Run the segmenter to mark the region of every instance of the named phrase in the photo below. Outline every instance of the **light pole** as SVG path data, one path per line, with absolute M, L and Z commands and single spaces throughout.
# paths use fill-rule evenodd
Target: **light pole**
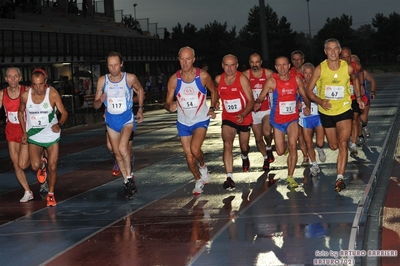
M 137 3 L 135 3 L 134 5 L 133 3 L 134 11 L 134 19 L 136 22 L 136 9 Z
M 268 46 L 266 18 L 265 4 L 265 0 L 259 0 L 260 12 L 260 27 L 261 33 L 262 53 L 262 58 L 264 62 L 265 62 L 267 66 L 269 62 L 269 55 Z
M 311 0 L 306 0 L 307 2 L 307 6 L 308 18 L 309 34 L 309 41 L 311 53 L 311 62 L 313 62 L 313 49 L 312 44 L 311 29 L 310 17 L 309 6 L 309 1 Z

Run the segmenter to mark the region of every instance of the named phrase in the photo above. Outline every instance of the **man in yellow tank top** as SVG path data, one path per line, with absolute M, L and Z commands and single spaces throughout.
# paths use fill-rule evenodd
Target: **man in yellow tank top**
M 330 148 L 333 150 L 339 149 L 339 153 L 337 159 L 337 178 L 335 184 L 335 190 L 339 192 L 345 188 L 344 177 L 344 172 L 346 168 L 348 155 L 348 141 L 351 131 L 353 112 L 351 108 L 350 78 L 353 82 L 357 102 L 362 110 L 365 104 L 361 101 L 360 92 L 360 84 L 358 79 L 352 66 L 340 59 L 341 46 L 338 40 L 332 38 L 326 40 L 324 44 L 324 51 L 327 57 L 315 70 L 306 89 L 307 97 L 312 101 L 317 103 L 321 121 Z M 317 84 L 318 92 L 318 96 L 313 93 L 313 88 Z

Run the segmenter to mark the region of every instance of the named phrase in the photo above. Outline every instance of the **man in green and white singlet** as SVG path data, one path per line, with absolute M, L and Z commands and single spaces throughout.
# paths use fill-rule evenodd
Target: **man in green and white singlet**
M 63 104 L 60 96 L 56 89 L 47 85 L 47 73 L 42 69 L 38 68 L 33 71 L 31 77 L 31 88 L 21 95 L 20 107 L 18 113 L 18 117 L 20 121 L 26 120 L 26 123 L 20 123 L 23 134 L 21 144 L 28 144 L 29 154 L 32 169 L 36 171 L 41 167 L 43 150 L 46 149 L 48 156 L 48 163 L 47 168 L 49 173 L 48 178 L 48 182 L 49 188 L 47 198 L 47 206 L 56 206 L 56 201 L 54 195 L 54 189 L 56 181 L 57 166 L 59 151 L 59 146 L 58 142 L 60 138 L 61 127 L 67 120 L 68 114 Z M 61 114 L 60 121 L 57 117 L 57 111 Z

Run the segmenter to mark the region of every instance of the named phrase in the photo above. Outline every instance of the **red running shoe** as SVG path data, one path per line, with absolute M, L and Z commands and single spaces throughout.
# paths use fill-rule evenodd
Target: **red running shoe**
M 112 176 L 116 177 L 120 175 L 120 171 L 117 161 L 115 161 L 113 168 L 111 174 L 112 172 Z
M 250 163 L 249 158 L 245 159 L 242 159 L 242 164 L 243 172 L 248 172 L 250 167 Z
M 47 207 L 53 207 L 57 205 L 55 204 L 57 204 L 55 199 L 54 194 L 50 194 L 50 192 L 47 197 Z
M 266 150 L 268 158 L 268 160 L 270 163 L 274 162 L 275 159 L 273 153 L 272 149 L 268 150 Z
M 42 164 L 41 168 L 37 171 L 37 178 L 39 183 L 42 184 L 45 182 L 46 182 L 47 176 L 46 167 L 47 169 L 47 160 L 44 156 L 42 159 Z

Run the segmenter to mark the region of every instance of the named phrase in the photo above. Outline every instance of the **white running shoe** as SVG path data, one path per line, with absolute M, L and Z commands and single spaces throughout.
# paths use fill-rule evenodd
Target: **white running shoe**
M 319 159 L 321 162 L 325 162 L 326 160 L 326 155 L 323 149 L 321 148 L 322 149 L 317 149 L 318 154 L 319 158 Z
M 203 183 L 205 185 L 209 184 L 211 180 L 211 178 L 209 174 L 207 166 L 204 166 L 203 168 L 199 166 L 199 170 L 201 177 L 201 179 L 200 179 Z
M 203 183 L 201 180 L 196 180 L 195 184 L 195 188 L 193 189 L 193 193 L 194 195 L 198 195 L 202 193 L 203 191 L 204 184 Z
M 350 156 L 351 156 L 353 157 L 358 155 L 358 151 L 356 147 L 356 144 L 352 143 L 351 144 L 349 150 L 350 148 Z
M 313 164 L 310 169 L 310 171 L 313 176 L 317 176 L 317 175 L 320 171 L 320 169 L 318 165 L 317 164 L 315 165 Z
M 21 203 L 24 203 L 34 199 L 34 197 L 32 191 L 25 191 L 24 195 L 20 200 Z

